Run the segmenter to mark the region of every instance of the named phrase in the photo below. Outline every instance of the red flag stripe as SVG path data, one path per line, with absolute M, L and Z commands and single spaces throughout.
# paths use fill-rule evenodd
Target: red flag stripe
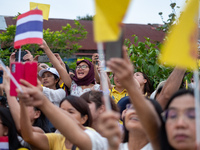
M 25 38 L 27 39 L 20 40 L 15 42 L 14 45 L 15 48 L 18 49 L 22 46 L 21 45 L 29 44 L 33 44 L 37 43 L 42 44 L 43 40 L 42 42 L 42 38 Z
M 18 16 L 17 20 L 18 20 L 25 17 L 30 15 L 34 15 L 39 14 L 37 15 L 42 15 L 42 11 L 38 9 L 34 9 L 36 10 L 27 11 L 29 12 L 22 14 L 19 16 Z

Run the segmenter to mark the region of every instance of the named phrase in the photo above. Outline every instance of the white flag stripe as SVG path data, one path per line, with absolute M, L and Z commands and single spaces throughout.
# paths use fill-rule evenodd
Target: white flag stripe
M 31 21 L 39 21 L 43 22 L 43 16 L 41 15 L 29 15 L 29 16 L 21 18 L 22 19 L 17 20 L 17 22 L 16 26 L 17 26 L 24 23 Z
M 8 142 L 0 142 L 0 149 L 9 149 Z
M 22 40 L 26 38 L 43 38 L 43 32 L 39 32 L 31 31 L 30 32 L 26 32 L 21 34 L 16 35 L 15 38 L 15 42 L 19 40 Z

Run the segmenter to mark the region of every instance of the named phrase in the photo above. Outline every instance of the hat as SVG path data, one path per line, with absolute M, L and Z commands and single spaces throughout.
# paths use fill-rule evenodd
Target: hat
M 128 96 L 121 98 L 118 102 L 117 104 L 120 110 L 120 114 L 122 114 L 123 110 L 127 109 L 126 108 L 126 105 L 130 103 L 130 99 L 129 96 Z
M 40 70 L 39 72 L 39 76 L 42 77 L 43 73 L 48 72 L 50 72 L 55 75 L 59 77 L 57 78 L 60 78 L 59 74 L 55 68 L 49 67 L 50 68 Z
M 124 97 L 118 101 L 117 105 L 119 106 L 120 110 L 120 114 L 122 114 L 123 110 L 127 109 L 126 108 L 126 105 L 131 103 L 130 98 L 131 97 L 127 96 L 125 97 Z M 149 100 L 151 102 L 155 109 L 158 114 L 161 114 L 163 110 L 162 109 L 162 108 L 159 103 L 155 100 L 146 98 L 146 100 Z
M 162 81 L 158 84 L 158 85 L 156 89 L 150 96 L 151 99 L 155 99 L 155 95 L 156 96 L 159 89 L 163 87 L 166 82 L 166 80 Z

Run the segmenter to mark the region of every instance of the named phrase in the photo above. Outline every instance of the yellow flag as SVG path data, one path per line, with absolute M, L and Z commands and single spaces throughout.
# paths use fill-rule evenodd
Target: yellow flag
M 121 23 L 123 19 L 127 9 L 130 2 L 130 0 L 94 0 L 96 1 L 95 5 L 96 9 L 96 14 L 94 18 L 94 25 L 95 41 L 98 42 L 115 41 L 119 38 L 120 34 L 120 29 Z
M 48 4 L 44 4 L 38 3 L 30 2 L 30 10 L 36 9 L 37 8 L 43 11 L 43 19 L 48 20 L 49 16 L 50 5 Z
M 161 63 L 171 66 L 177 66 L 183 68 L 191 69 L 193 70 L 197 69 L 197 63 L 198 51 L 197 44 L 198 32 L 198 28 L 199 0 L 189 0 L 186 5 L 185 9 L 181 15 L 179 19 L 177 24 L 173 26 L 172 27 L 162 48 L 161 49 L 161 54 L 159 59 Z

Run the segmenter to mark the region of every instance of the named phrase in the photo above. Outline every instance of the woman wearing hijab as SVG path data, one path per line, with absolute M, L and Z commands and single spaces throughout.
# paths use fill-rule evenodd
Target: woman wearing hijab
M 77 62 L 77 66 L 75 72 L 75 76 L 71 78 L 67 71 L 66 70 L 60 63 L 59 61 L 54 55 L 44 40 L 43 39 L 43 44 L 40 45 L 40 49 L 41 47 L 45 52 L 50 60 L 52 64 L 56 69 L 60 75 L 61 78 L 67 87 L 70 88 L 70 94 L 72 95 L 79 96 L 88 91 L 93 90 L 100 90 L 100 85 L 96 84 L 95 83 L 95 78 L 94 67 L 92 63 L 90 61 L 86 60 L 79 61 Z

